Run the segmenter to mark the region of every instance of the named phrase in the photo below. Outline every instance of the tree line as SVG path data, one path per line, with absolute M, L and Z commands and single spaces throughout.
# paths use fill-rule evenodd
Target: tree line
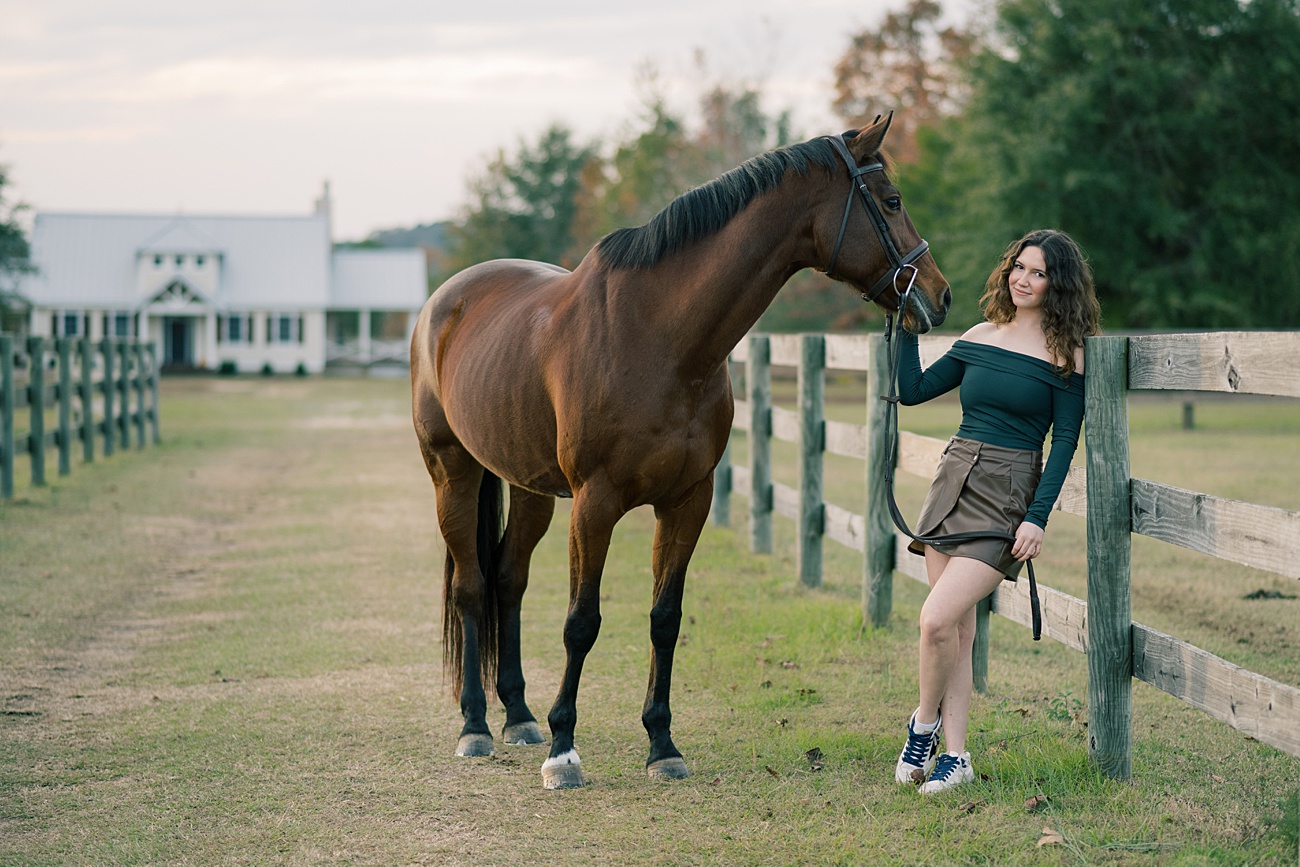
M 850 35 L 833 68 L 835 85 L 827 100 L 848 127 L 896 111 L 888 148 L 911 215 L 955 289 L 954 328 L 977 320 L 976 302 L 985 278 L 1007 243 L 1033 227 L 1055 226 L 1076 236 L 1092 262 L 1107 328 L 1284 328 L 1300 323 L 1300 0 L 994 0 L 972 21 L 946 25 L 937 0 L 910 0 L 874 26 Z M 625 136 L 614 142 L 579 141 L 568 127 L 556 123 L 512 151 L 500 148 L 468 185 L 468 202 L 450 228 L 446 273 L 486 259 L 523 256 L 573 267 L 602 235 L 621 226 L 640 225 L 678 195 L 761 152 L 793 141 L 789 111 L 768 112 L 759 85 L 711 84 L 701 89 L 694 123 L 651 88 Z M 759 326 L 777 331 L 853 328 L 876 315 L 842 287 L 806 270 L 792 279 Z

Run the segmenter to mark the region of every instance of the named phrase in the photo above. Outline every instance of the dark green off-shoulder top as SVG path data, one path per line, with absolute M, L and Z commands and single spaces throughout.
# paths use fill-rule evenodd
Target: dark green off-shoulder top
M 945 355 L 922 372 L 916 336 L 903 331 L 900 347 L 899 386 L 901 404 L 916 405 L 959 387 L 963 418 L 956 436 L 1003 447 L 1041 452 L 1050 428 L 1052 446 L 1026 519 L 1043 528 L 1062 486 L 1078 444 L 1084 409 L 1084 376 L 1074 372 L 1065 379 L 1049 362 L 1001 348 L 959 339 Z

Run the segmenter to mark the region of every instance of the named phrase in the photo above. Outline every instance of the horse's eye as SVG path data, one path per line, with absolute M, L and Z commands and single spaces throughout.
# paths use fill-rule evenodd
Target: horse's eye
M 885 205 L 891 210 L 897 210 L 901 208 L 902 204 L 901 197 L 897 196 L 892 196 L 885 199 Z

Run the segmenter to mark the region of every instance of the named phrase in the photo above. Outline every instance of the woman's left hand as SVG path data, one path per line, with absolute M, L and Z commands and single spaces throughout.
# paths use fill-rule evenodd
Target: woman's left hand
M 1036 557 L 1041 553 L 1044 535 L 1044 529 L 1031 522 L 1026 521 L 1021 523 L 1016 533 L 1016 539 L 1011 549 L 1012 556 L 1019 561 L 1024 562 Z

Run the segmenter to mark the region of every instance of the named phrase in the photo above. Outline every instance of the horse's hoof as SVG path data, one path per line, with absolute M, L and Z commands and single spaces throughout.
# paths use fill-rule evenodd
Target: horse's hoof
M 580 788 L 584 786 L 585 782 L 581 769 L 581 764 L 575 751 L 570 751 L 559 756 L 548 758 L 542 766 L 542 774 L 544 787 L 549 790 L 561 789 Z
M 650 763 L 647 767 L 647 774 L 650 779 L 675 780 L 687 778 L 690 773 L 683 758 L 679 757 L 670 757 Z
M 544 743 L 545 739 L 536 721 L 531 720 L 506 726 L 503 730 L 502 735 L 503 742 L 508 745 L 527 745 Z
M 495 755 L 492 736 L 484 734 L 465 734 L 460 737 L 455 754 L 460 757 L 482 757 Z

